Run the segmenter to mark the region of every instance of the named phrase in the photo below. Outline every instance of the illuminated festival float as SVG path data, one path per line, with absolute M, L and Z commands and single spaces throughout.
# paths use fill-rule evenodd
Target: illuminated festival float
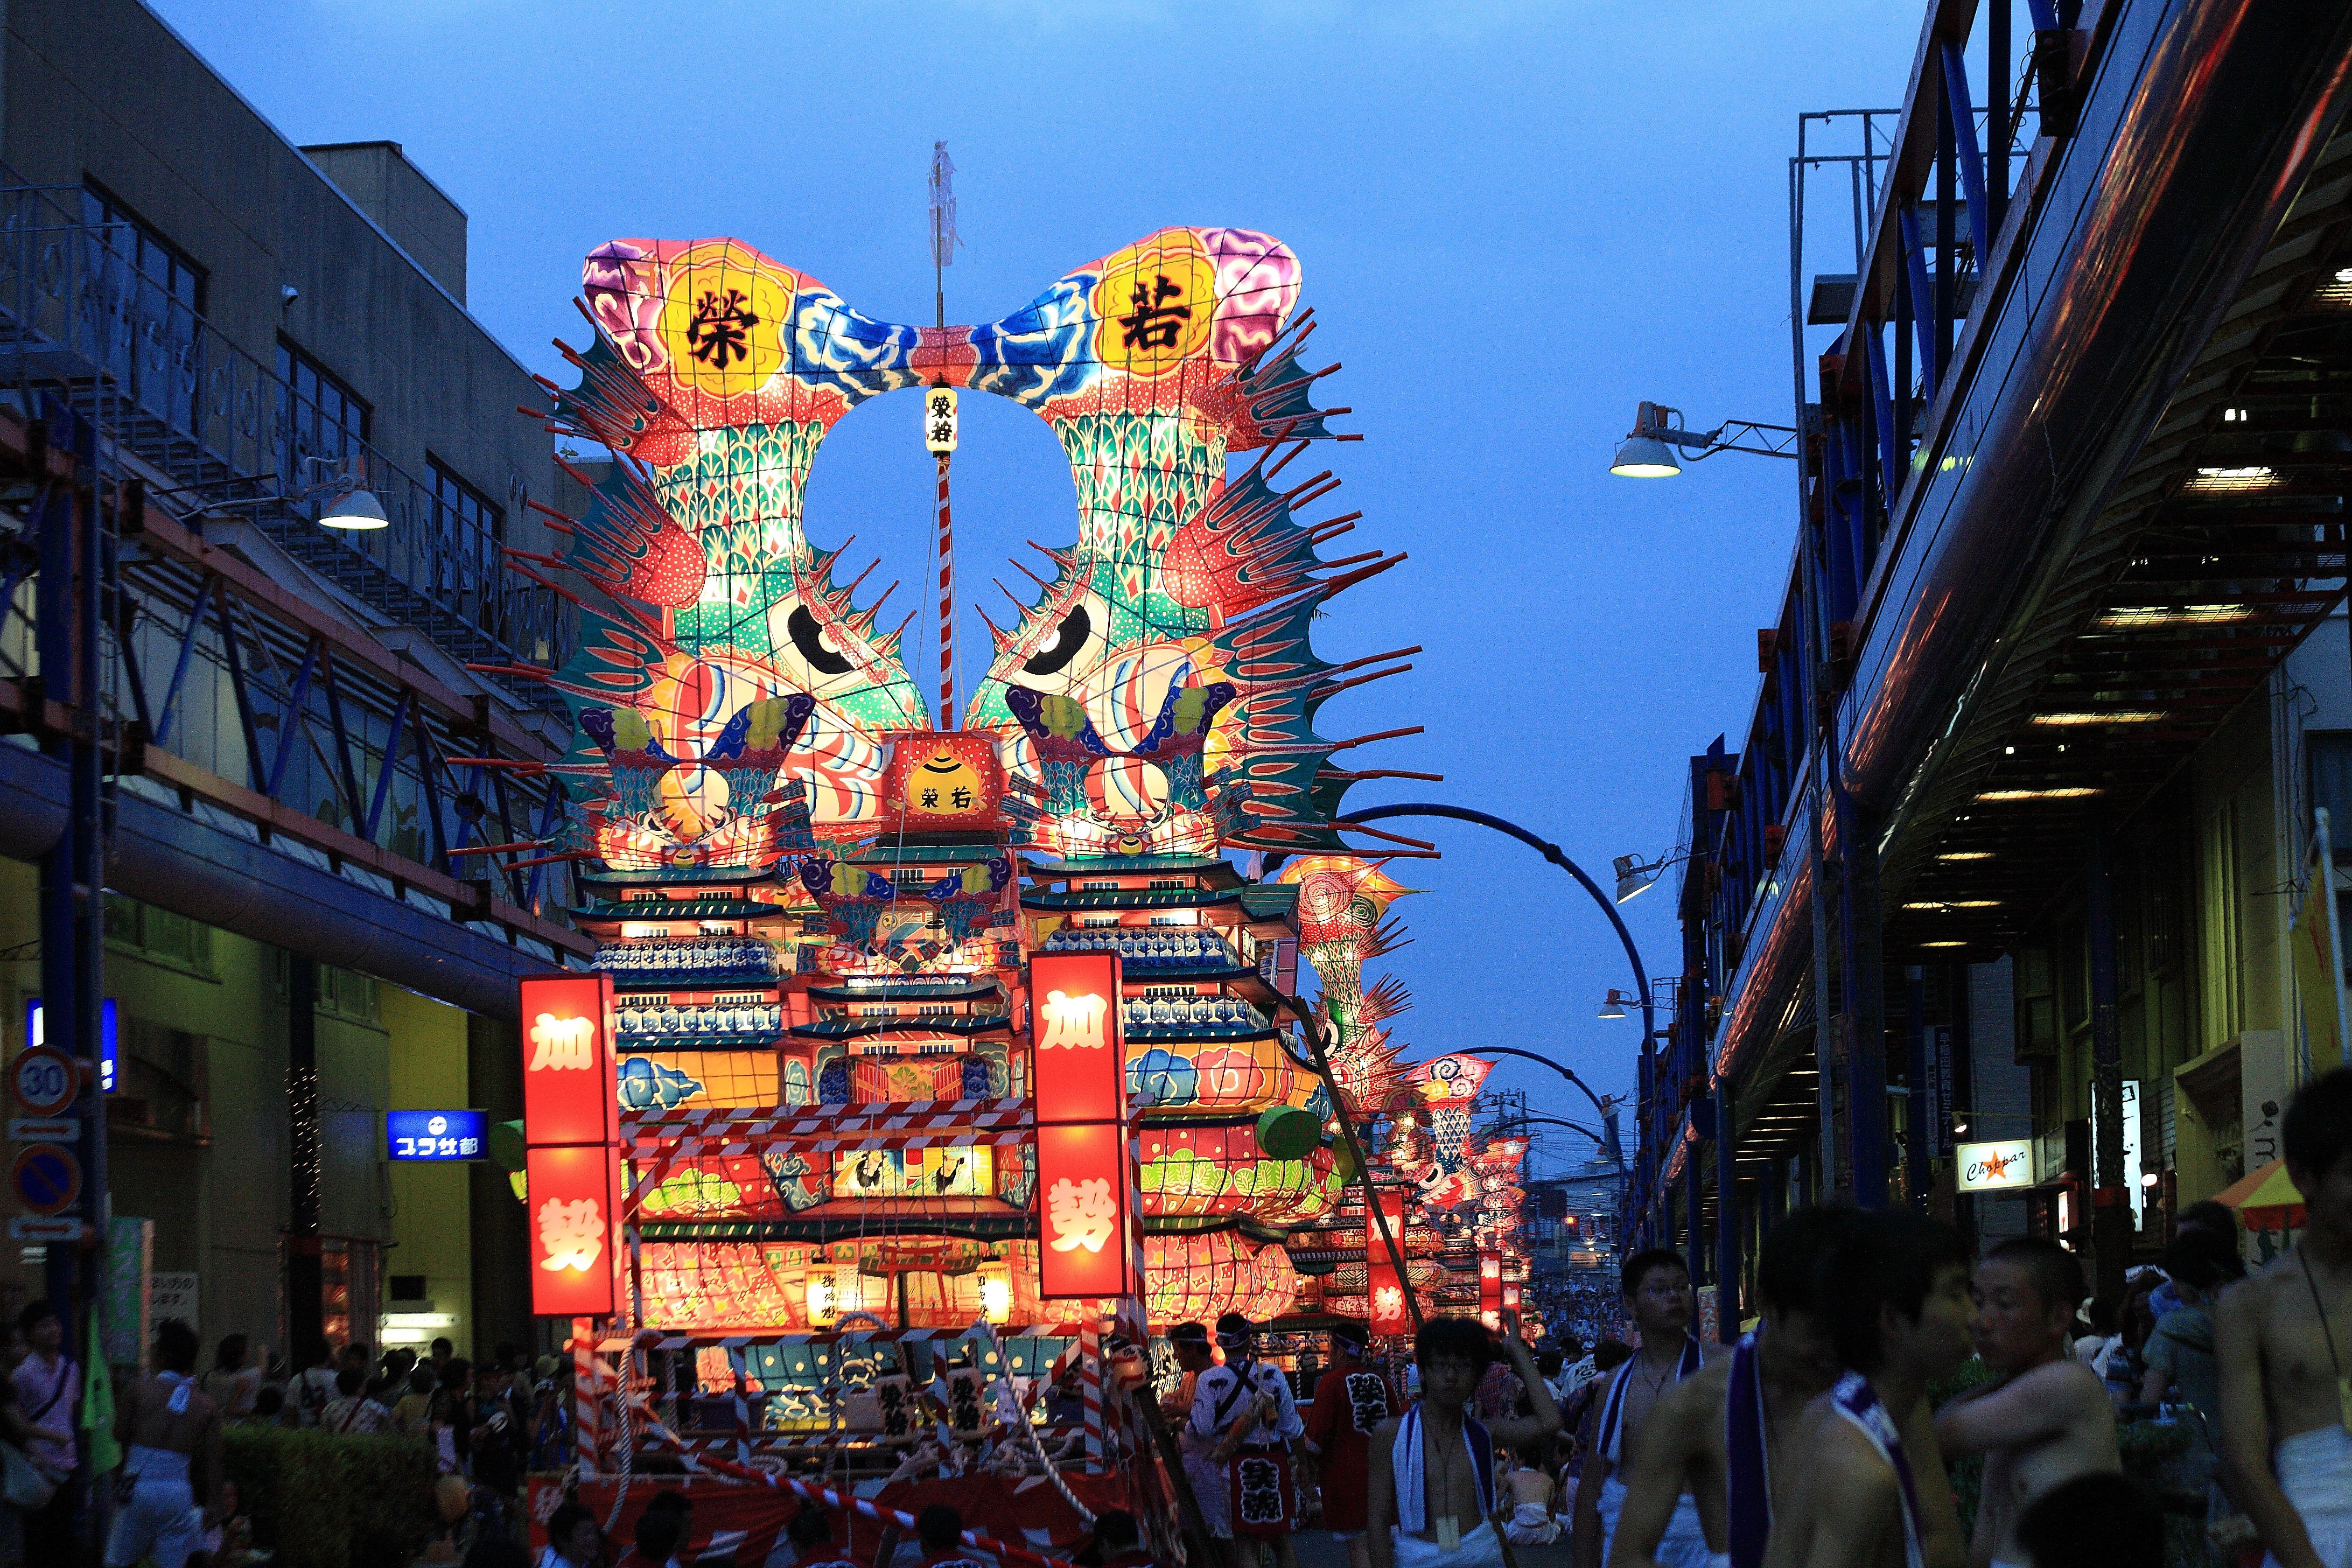
M 1323 702 L 1415 650 L 1327 665 L 1309 629 L 1334 595 L 1402 560 L 1378 552 L 1318 561 L 1352 517 L 1304 518 L 1338 481 L 1296 458 L 1333 434 L 1311 400 L 1297 260 L 1277 240 L 1239 229 L 1168 228 L 1068 273 L 1018 312 L 982 326 L 910 328 L 863 317 L 815 279 L 734 240 L 611 242 L 586 258 L 583 308 L 596 330 L 547 422 L 614 454 L 561 558 L 514 553 L 514 567 L 579 606 L 577 651 L 561 669 L 500 668 L 551 684 L 571 707 L 570 826 L 505 852 L 574 864 L 595 971 L 523 983 L 527 1182 L 536 1310 L 572 1323 L 581 1496 L 618 1520 L 652 1491 L 648 1469 L 730 1478 L 751 1560 L 787 1490 L 839 1500 L 926 1436 L 967 1476 L 895 1484 L 890 1508 L 851 1502 L 860 1553 L 892 1510 L 945 1499 L 1006 1560 L 1065 1552 L 1099 1508 L 1129 1506 L 1165 1547 L 1176 1512 L 1116 1347 L 1226 1311 L 1309 1327 L 1369 1310 L 1363 1192 L 1331 1096 L 1358 1128 L 1391 1123 L 1375 1173 L 1412 1186 L 1408 1268 L 1435 1310 L 1468 1249 L 1500 1255 L 1517 1230 L 1476 1201 L 1515 1177 L 1465 1141 L 1482 1063 L 1458 1055 L 1405 1071 L 1381 1023 L 1405 1004 L 1394 981 L 1363 988 L 1361 965 L 1394 942 L 1384 910 L 1404 890 L 1340 834 L 1427 848 L 1335 821 L 1353 773 L 1315 726 Z M 992 662 L 960 709 L 930 711 L 901 648 L 801 527 L 804 485 L 824 434 L 861 402 L 921 388 L 934 449 L 953 445 L 955 392 L 998 394 L 1036 411 L 1062 442 L 1077 490 L 1076 539 L 1043 552 L 1034 602 L 993 637 Z M 1319 978 L 1328 1087 L 1291 1004 L 1302 954 Z M 1034 1415 L 1066 1373 L 1078 1392 Z

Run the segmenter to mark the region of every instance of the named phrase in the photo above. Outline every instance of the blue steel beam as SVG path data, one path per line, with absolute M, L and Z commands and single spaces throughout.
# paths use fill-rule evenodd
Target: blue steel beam
M 307 705 L 310 688 L 323 646 L 323 639 L 313 637 L 291 684 L 290 691 L 279 715 L 279 731 L 276 752 L 268 773 L 264 793 L 276 799 L 293 753 L 297 733 L 307 734 Z
M 1942 46 L 1942 78 L 1953 129 L 1959 173 L 1970 216 L 1970 233 L 1978 257 L 1990 256 L 1995 237 L 1990 224 L 1989 204 L 1982 154 L 1977 138 L 1964 58 L 1958 43 L 1948 41 Z

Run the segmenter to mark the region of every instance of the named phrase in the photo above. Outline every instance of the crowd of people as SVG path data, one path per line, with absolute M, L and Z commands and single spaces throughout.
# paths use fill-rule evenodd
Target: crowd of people
M 1302 1418 L 1285 1377 L 1255 1356 L 1252 1324 L 1232 1317 L 1207 1330 L 1181 1324 L 1171 1336 L 1185 1376 L 1165 1406 L 1180 1432 L 1192 1508 L 1225 1568 L 1239 1568 L 1255 1539 L 1293 1568 L 1292 1532 L 1317 1517 L 1360 1568 L 1515 1568 L 1514 1549 L 1567 1539 L 1575 1568 L 2158 1568 L 2168 1514 L 2188 1523 L 2189 1563 L 2352 1568 L 2352 1068 L 2305 1085 L 2282 1121 L 2286 1168 L 2305 1200 L 2305 1223 L 2293 1250 L 2248 1276 L 2231 1210 L 2206 1203 L 2182 1212 L 2160 1266 L 2132 1269 L 2122 1300 L 2090 1304 L 2077 1256 L 2046 1237 L 2008 1237 L 1972 1258 L 1957 1233 L 1906 1209 L 1803 1208 L 1766 1235 L 1758 1271 L 1759 1321 L 1732 1346 L 1706 1345 L 1694 1331 L 1696 1297 L 1685 1260 L 1663 1249 L 1627 1258 L 1619 1280 L 1631 1343 L 1563 1333 L 1535 1356 L 1511 1324 L 1500 1337 L 1458 1318 L 1424 1323 L 1402 1379 L 1364 1361 L 1361 1326 L 1334 1331 L 1334 1356 Z M 2173 1429 L 2155 1488 L 2124 1474 L 2122 1427 L 2140 1421 Z M 1950 1467 L 1977 1459 L 1973 1522 L 1965 1532 Z
M 219 1341 L 210 1370 L 198 1373 L 199 1343 L 185 1322 L 168 1319 L 156 1329 L 153 1376 L 125 1385 L 116 1395 L 118 1437 L 127 1458 L 112 1477 L 91 1476 L 89 1446 L 80 1427 L 84 1399 L 83 1370 L 65 1350 L 63 1322 L 49 1303 L 37 1300 L 24 1309 L 0 1352 L 9 1375 L 0 1381 L 0 1568 L 79 1562 L 79 1542 L 98 1531 L 93 1487 L 115 1486 L 103 1561 L 124 1567 L 143 1561 L 175 1568 L 195 1556 L 209 1568 L 233 1568 L 257 1557 L 251 1526 L 221 1457 L 222 1431 L 233 1427 L 269 1427 L 415 1439 L 430 1447 L 447 1554 L 483 1534 L 520 1536 L 519 1491 L 530 1468 L 559 1467 L 569 1459 L 569 1363 L 549 1355 L 534 1364 L 509 1345 L 478 1366 L 455 1354 L 449 1340 L 435 1340 L 427 1356 L 403 1347 L 375 1358 L 364 1343 L 319 1349 L 296 1368 L 266 1366 L 241 1333 Z M 182 1493 L 206 1500 L 192 1510 L 168 1506 Z
M 1364 1325 L 1340 1323 L 1306 1405 L 1246 1317 L 1175 1325 L 1168 1337 L 1181 1373 L 1159 1403 L 1174 1447 L 1182 1526 L 1218 1568 L 1297 1568 L 1296 1533 L 1319 1526 L 1362 1568 L 1517 1568 L 1516 1550 L 1566 1540 L 1574 1568 L 2158 1568 L 2168 1512 L 2200 1526 L 2190 1563 L 2352 1568 L 2352 1068 L 2306 1084 L 2282 1119 L 2283 1149 L 2306 1216 L 2293 1249 L 2248 1275 L 2230 1210 L 2206 1204 L 2184 1210 L 2160 1267 L 2133 1271 L 2121 1300 L 2089 1303 L 2078 1258 L 2045 1237 L 2007 1237 L 1972 1258 L 1958 1234 L 1907 1209 L 1800 1208 L 1765 1235 L 1755 1283 L 1760 1315 L 1733 1346 L 1701 1342 L 1687 1266 L 1670 1250 L 1636 1252 L 1619 1271 L 1626 1342 L 1560 1332 L 1532 1352 L 1509 1315 L 1499 1333 L 1459 1317 L 1423 1323 L 1408 1367 L 1369 1360 Z M 157 1331 L 154 1371 L 121 1390 L 114 1429 L 123 1452 L 104 1562 L 235 1564 L 251 1541 L 221 1460 L 225 1427 L 243 1424 L 405 1436 L 428 1444 L 453 1506 L 439 1552 L 477 1568 L 737 1568 L 731 1557 L 694 1556 L 691 1500 L 659 1490 L 617 1542 L 576 1501 L 556 1510 L 534 1566 L 514 1507 L 524 1473 L 567 1459 L 568 1367 L 504 1350 L 477 1367 L 437 1341 L 427 1357 L 350 1347 L 272 1381 L 233 1335 L 199 1376 L 194 1333 L 174 1320 Z M 89 1451 L 75 1432 L 79 1379 L 55 1312 L 35 1302 L 7 1338 L 0 1413 L 13 1563 L 70 1563 Z M 934 1506 L 861 1563 L 835 1546 L 823 1510 L 800 1511 L 760 1568 L 983 1568 L 953 1510 Z M 1105 1512 L 1078 1547 L 1085 1568 L 1146 1568 L 1150 1559 L 1134 1518 Z M 2140 1420 L 2176 1429 L 2161 1495 L 2124 1475 L 2121 1428 Z M 1979 1458 L 1972 1525 L 1964 1530 L 1950 1466 Z M 1025 1485 L 1034 1453 L 1003 1477 Z M 901 1478 L 936 1462 L 913 1453 Z

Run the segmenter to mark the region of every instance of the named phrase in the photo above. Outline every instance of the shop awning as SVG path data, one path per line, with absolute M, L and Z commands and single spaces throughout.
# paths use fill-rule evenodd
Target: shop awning
M 2216 1201 L 2233 1208 L 2250 1230 L 2273 1231 L 2300 1228 L 2305 1222 L 2303 1196 L 2287 1173 L 2283 1159 L 2262 1166 L 2217 1195 Z

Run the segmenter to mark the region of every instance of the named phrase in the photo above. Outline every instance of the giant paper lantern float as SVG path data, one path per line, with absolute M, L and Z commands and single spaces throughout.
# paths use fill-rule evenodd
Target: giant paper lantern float
M 586 259 L 582 308 L 596 330 L 551 397 L 549 426 L 613 453 L 557 558 L 512 552 L 514 569 L 578 605 L 581 634 L 562 668 L 489 667 L 559 691 L 572 715 L 569 826 L 526 853 L 573 864 L 610 998 L 610 1085 L 618 1120 L 603 1152 L 616 1222 L 603 1254 L 610 1306 L 550 1308 L 599 1320 L 575 1347 L 689 1346 L 705 1387 L 761 1393 L 771 1421 L 831 1430 L 848 1419 L 842 1393 L 891 1373 L 898 1335 L 952 1337 L 985 1315 L 1006 1337 L 979 1348 L 1029 1373 L 1110 1315 L 1130 1331 L 1235 1310 L 1275 1318 L 1297 1301 L 1301 1279 L 1276 1237 L 1335 1221 L 1343 1187 L 1322 1086 L 1287 1049 L 1260 956 L 1309 931 L 1339 1037 L 1341 1094 L 1377 1115 L 1397 1075 L 1377 1023 L 1403 1004 L 1401 987 L 1360 987 L 1396 884 L 1342 842 L 1347 748 L 1314 727 L 1328 697 L 1402 667 L 1349 676 L 1314 653 L 1309 627 L 1335 594 L 1402 557 L 1317 558 L 1352 519 L 1301 516 L 1338 482 L 1291 462 L 1330 431 L 1312 399 L 1297 260 L 1277 240 L 1242 229 L 1168 228 L 1074 270 L 1013 314 L 985 325 L 919 329 L 863 316 L 814 279 L 733 239 L 612 241 Z M 868 398 L 934 384 L 1009 397 L 1046 419 L 1069 459 L 1078 498 L 1076 539 L 1044 552 L 1036 598 L 1002 628 L 956 728 L 937 730 L 889 629 L 802 528 L 803 491 L 825 434 Z M 1108 1076 L 1073 1100 L 1055 1036 L 1074 1012 L 1104 1037 Z M 1280 884 L 1244 884 L 1226 851 L 1292 858 Z M 1089 1453 L 1138 1452 L 1115 1418 Z

